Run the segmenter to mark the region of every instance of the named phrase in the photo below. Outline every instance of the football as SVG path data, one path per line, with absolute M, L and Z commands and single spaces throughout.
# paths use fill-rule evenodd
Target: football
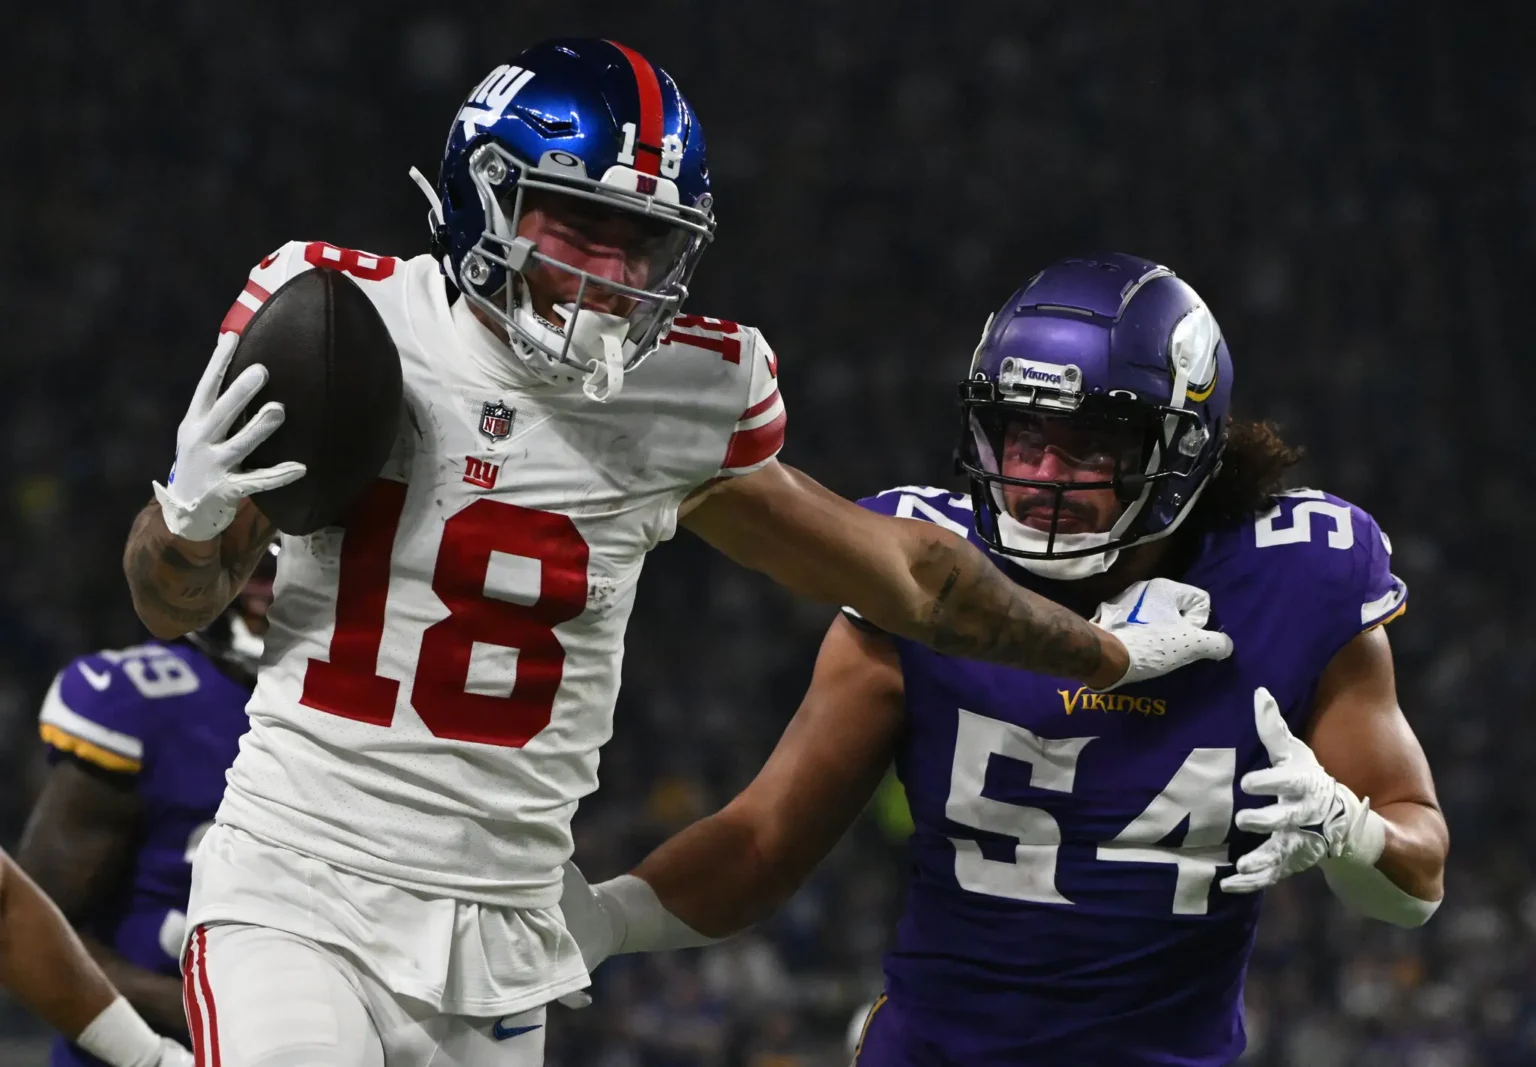
M 339 522 L 355 499 L 378 474 L 387 459 L 395 437 L 402 400 L 402 378 L 399 357 L 388 329 L 371 301 L 351 278 L 336 269 L 309 269 L 275 290 L 247 323 L 224 380 L 231 383 L 248 365 L 263 364 L 269 379 L 247 408 L 242 423 L 272 399 L 286 406 L 283 424 L 249 456 L 244 467 L 253 470 L 289 460 L 305 463 L 308 473 L 291 484 L 254 495 L 253 502 L 284 534 L 303 535 Z

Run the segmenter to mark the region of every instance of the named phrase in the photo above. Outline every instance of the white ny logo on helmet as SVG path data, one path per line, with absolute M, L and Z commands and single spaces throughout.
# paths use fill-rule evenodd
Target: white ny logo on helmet
M 492 125 L 501 118 L 506 108 L 535 74 L 520 67 L 503 64 L 494 69 L 477 88 L 461 110 L 456 121 L 462 123 L 466 141 L 476 135 L 477 128 Z

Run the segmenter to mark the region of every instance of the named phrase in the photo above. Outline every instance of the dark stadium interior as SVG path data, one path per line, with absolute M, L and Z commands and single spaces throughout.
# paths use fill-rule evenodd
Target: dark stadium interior
M 7 454 L 0 652 L 0 844 L 13 845 L 40 768 L 34 716 L 54 671 L 72 655 L 142 640 L 119 565 L 126 527 L 170 462 L 180 412 L 248 266 L 291 237 L 409 256 L 425 248 L 425 203 L 405 173 L 414 163 L 430 174 L 462 93 L 521 46 L 556 33 L 612 36 L 643 50 L 678 79 L 706 128 L 720 230 L 696 277 L 689 309 L 759 325 L 778 352 L 790 421 L 786 457 L 846 496 L 950 478 L 957 382 L 988 312 L 1036 268 L 1068 253 L 1113 248 L 1168 262 L 1210 302 L 1234 353 L 1238 412 L 1273 419 L 1309 452 L 1300 477 L 1370 509 L 1395 542 L 1395 569 L 1413 590 L 1409 613 L 1392 627 L 1403 705 L 1429 756 L 1454 838 L 1444 907 L 1425 929 L 1407 932 L 1347 915 L 1313 872 L 1269 893 L 1248 987 L 1250 1065 L 1492 1067 L 1536 1062 L 1536 797 L 1528 770 L 1536 761 L 1536 590 L 1521 551 L 1536 542 L 1529 398 L 1536 382 L 1517 327 L 1536 244 L 1536 85 L 1510 5 L 1356 2 L 1273 5 L 1018 2 L 919 4 L 572 0 L 560 5 L 57 3 L 11 11 L 0 52 L 4 88 L 0 383 Z M 797 602 L 682 535 L 656 553 L 642 583 L 601 790 L 577 816 L 578 859 L 594 881 L 620 873 L 670 831 L 724 803 L 757 769 L 792 711 L 833 608 Z M 903 849 L 900 802 L 884 796 L 790 906 L 754 932 L 706 952 L 618 959 L 599 974 L 592 1010 L 552 1009 L 549 1062 L 564 1067 L 803 1067 L 840 1063 L 849 1019 L 880 990 L 879 957 L 897 910 Z M 37 1026 L 0 1003 L 0 1063 L 38 1063 Z

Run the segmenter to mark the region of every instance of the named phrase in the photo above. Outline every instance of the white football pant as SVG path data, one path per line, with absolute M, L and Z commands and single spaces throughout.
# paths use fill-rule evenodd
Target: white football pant
M 539 1067 L 543 1063 L 545 1010 L 542 1006 L 511 1016 L 485 1017 L 444 1014 L 431 1005 L 392 992 L 341 951 L 286 932 L 243 923 L 217 923 L 197 928 L 189 938 L 183 962 L 184 998 L 198 1067 Z

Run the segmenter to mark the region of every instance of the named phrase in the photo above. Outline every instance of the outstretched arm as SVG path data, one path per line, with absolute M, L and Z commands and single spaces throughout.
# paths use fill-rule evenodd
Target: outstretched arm
M 722 811 L 691 826 L 661 845 L 632 872 L 650 884 L 665 907 L 692 928 L 710 937 L 728 936 L 765 917 L 790 897 L 861 813 L 891 762 L 903 722 L 902 676 L 890 639 L 862 632 L 841 616 L 834 620 L 823 642 L 808 692 L 768 761 L 751 784 Z
M 753 782 L 721 811 L 690 826 L 659 846 L 629 875 L 589 888 L 569 869 L 562 908 L 591 969 L 609 954 L 687 947 L 734 934 L 771 913 L 797 889 L 863 810 L 892 759 L 904 722 L 902 675 L 890 639 L 861 631 L 839 616 L 824 638 L 809 690 L 770 758 Z
M 1098 689 L 1119 683 L 1130 665 L 1126 649 L 1117 639 L 1072 612 L 1017 585 L 964 539 L 928 523 L 878 515 L 839 497 L 799 471 L 774 461 L 752 474 L 712 484 L 689 498 L 679 516 L 682 524 L 735 561 L 762 572 L 794 592 L 818 600 L 851 606 L 881 629 L 922 642 L 943 653 L 1076 678 Z

